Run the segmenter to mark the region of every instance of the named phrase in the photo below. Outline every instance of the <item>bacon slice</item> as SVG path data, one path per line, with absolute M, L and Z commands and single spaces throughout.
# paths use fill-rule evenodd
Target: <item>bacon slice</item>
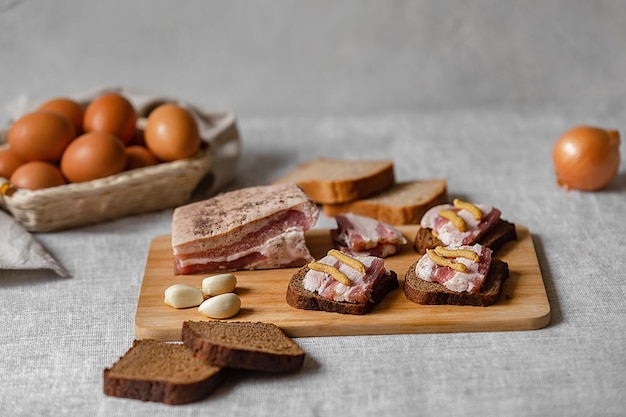
M 433 234 L 445 245 L 471 245 L 475 243 L 495 226 L 500 218 L 501 212 L 496 208 L 487 205 L 475 204 L 483 212 L 483 218 L 480 220 L 475 220 L 472 214 L 465 210 L 457 208 L 449 204 L 446 204 L 433 207 L 425 213 L 420 222 L 420 226 L 426 228 L 431 229 Z M 451 221 L 439 215 L 439 211 L 445 209 L 453 211 L 464 220 L 467 226 L 467 230 L 463 232 L 459 231 Z
M 306 274 L 303 280 L 303 287 L 309 291 L 318 293 L 321 296 L 330 300 L 357 303 L 365 303 L 371 300 L 370 294 L 372 289 L 378 280 L 385 274 L 391 273 L 385 268 L 383 259 L 378 257 L 371 256 L 355 257 L 366 266 L 366 273 L 364 274 L 349 266 L 342 263 L 333 256 L 327 255 L 319 260 L 318 262 L 333 266 L 343 273 L 349 278 L 351 285 L 347 286 L 336 281 L 331 275 L 324 272 L 309 270 Z
M 338 225 L 337 229 L 331 230 L 331 236 L 337 247 L 345 253 L 364 256 L 369 255 L 383 258 L 395 254 L 407 241 L 403 234 L 398 230 L 390 225 L 372 218 L 351 213 L 340 214 L 335 217 Z
M 172 244 L 174 259 L 174 272 L 178 275 L 205 272 L 250 269 L 265 269 L 301 266 L 313 259 L 306 245 L 304 232 L 315 225 L 319 214 L 318 206 L 293 183 L 267 186 L 251 187 L 224 193 L 207 200 L 179 207 L 174 211 L 172 223 Z
M 423 255 L 415 267 L 416 275 L 425 281 L 438 283 L 453 291 L 459 292 L 478 293 L 482 286 L 489 271 L 492 257 L 492 250 L 485 246 L 478 244 L 471 245 L 473 246 L 465 245 L 458 247 L 454 247 L 454 249 L 468 249 L 476 252 L 479 256 L 479 262 L 474 262 L 465 258 L 455 258 L 454 261 L 465 264 L 467 268 L 467 272 L 459 272 L 454 270 L 448 266 L 441 266 L 432 261 L 427 255 Z

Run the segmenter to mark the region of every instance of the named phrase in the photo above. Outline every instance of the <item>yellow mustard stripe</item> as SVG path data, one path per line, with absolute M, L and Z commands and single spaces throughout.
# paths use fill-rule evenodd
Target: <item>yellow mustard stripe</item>
M 434 262 L 438 265 L 442 266 L 446 266 L 452 268 L 452 269 L 462 273 L 467 273 L 467 268 L 464 264 L 456 262 L 447 258 L 441 256 L 436 253 L 435 250 L 427 249 L 427 256 Z
M 449 220 L 459 231 L 464 232 L 467 230 L 467 226 L 465 222 L 454 210 L 443 209 L 438 212 L 439 216 L 443 217 Z
M 475 205 L 469 202 L 466 202 L 459 199 L 454 199 L 453 204 L 456 208 L 462 209 L 468 211 L 473 216 L 475 220 L 480 220 L 483 218 L 483 214 L 481 210 Z
M 336 249 L 332 249 L 327 252 L 327 255 L 334 257 L 341 262 L 364 274 L 366 273 L 366 268 L 364 264 L 358 260 Z
M 443 257 L 450 258 L 456 258 L 460 257 L 468 259 L 474 262 L 478 262 L 479 258 L 478 254 L 472 250 L 468 249 L 448 249 L 441 246 L 437 246 L 434 251 L 439 255 Z
M 309 269 L 330 274 L 334 279 L 342 284 L 347 286 L 351 286 L 351 283 L 348 277 L 336 268 L 330 265 L 329 265 L 314 261 L 308 264 Z

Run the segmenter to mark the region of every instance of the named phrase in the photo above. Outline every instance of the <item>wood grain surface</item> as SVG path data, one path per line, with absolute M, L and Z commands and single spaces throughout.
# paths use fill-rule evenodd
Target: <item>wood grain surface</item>
M 401 287 L 391 293 L 367 315 L 351 315 L 294 309 L 285 302 L 286 289 L 291 276 L 300 268 L 293 268 L 234 272 L 239 282 L 235 291 L 241 298 L 242 308 L 239 314 L 228 320 L 273 322 L 293 337 L 458 332 L 530 330 L 547 326 L 550 321 L 550 307 L 531 235 L 525 226 L 517 225 L 518 240 L 508 244 L 495 255 L 509 264 L 510 274 L 497 303 L 488 307 L 458 306 L 424 306 L 407 301 L 402 290 L 403 278 L 408 268 L 419 257 L 409 244 L 398 254 L 385 259 L 386 266 L 397 273 Z M 162 235 L 152 241 L 147 259 L 135 317 L 135 329 L 137 338 L 152 338 L 168 341 L 179 341 L 182 323 L 186 320 L 210 320 L 195 308 L 175 309 L 164 303 L 164 290 L 174 283 L 185 283 L 200 287 L 203 278 L 212 274 L 197 274 L 185 276 L 174 276 L 170 235 Z M 320 258 L 333 246 L 328 229 L 311 229 L 306 235 L 308 246 L 316 259 Z M 398 226 L 409 242 L 413 242 L 418 226 Z

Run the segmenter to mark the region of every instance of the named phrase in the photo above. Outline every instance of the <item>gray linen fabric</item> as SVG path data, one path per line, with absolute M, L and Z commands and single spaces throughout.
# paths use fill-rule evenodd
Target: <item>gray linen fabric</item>
M 532 233 L 552 311 L 552 322 L 547 328 L 532 331 L 298 338 L 308 355 L 302 371 L 291 375 L 236 374 L 207 400 L 180 408 L 105 397 L 102 393 L 102 371 L 126 351 L 134 338 L 133 319 L 149 244 L 155 236 L 169 233 L 170 209 L 73 230 L 38 235 L 73 275 L 71 279 L 57 279 L 52 272 L 4 272 L 0 286 L 4 309 L 0 353 L 0 407 L 11 415 L 199 415 L 409 415 L 620 415 L 626 405 L 623 389 L 626 376 L 626 288 L 624 284 L 626 229 L 623 219 L 626 185 L 623 162 L 618 176 L 607 190 L 595 193 L 566 192 L 556 186 L 550 159 L 551 147 L 558 133 L 581 119 L 556 112 L 521 112 L 502 109 L 494 111 L 419 112 L 347 117 L 258 117 L 239 121 L 245 146 L 237 180 L 230 188 L 270 182 L 299 163 L 318 156 L 394 159 L 398 180 L 447 177 L 451 195 L 498 205 L 507 219 L 526 225 Z M 594 119 L 600 125 L 615 126 L 620 115 L 597 114 Z M 332 227 L 334 221 L 322 217 L 317 227 Z
M 552 311 L 550 326 L 532 331 L 298 338 L 308 357 L 301 372 L 285 375 L 235 373 L 206 401 L 179 407 L 106 397 L 102 392 L 102 372 L 128 350 L 134 337 L 134 317 L 150 240 L 170 232 L 171 209 L 75 229 L 35 236 L 71 275 L 64 279 L 51 270 L 0 270 L 0 416 L 372 416 L 403 415 L 444 416 L 621 416 L 626 415 L 626 221 L 626 162 L 608 189 L 594 193 L 567 192 L 556 186 L 551 160 L 551 146 L 564 129 L 584 123 L 626 130 L 626 52 L 626 9 L 622 0 L 476 1 L 455 0 L 231 1 L 116 0 L 50 1 L 0 0 L 0 103 L 13 103 L 17 96 L 50 97 L 121 85 L 237 113 L 244 145 L 237 180 L 225 189 L 268 183 L 301 163 L 319 156 L 393 159 L 398 180 L 446 177 L 451 195 L 499 206 L 507 219 L 527 226 L 532 234 Z M 321 218 L 317 227 L 332 227 L 332 219 Z M 14 108 L 0 111 L 2 122 L 15 112 Z
M 0 240 L 0 270 L 26 270 L 49 269 L 64 277 L 68 275 L 67 271 L 63 268 L 37 239 L 37 238 L 30 233 L 14 218 L 4 211 L 0 210 L 0 236 L 2 236 L 2 240 Z

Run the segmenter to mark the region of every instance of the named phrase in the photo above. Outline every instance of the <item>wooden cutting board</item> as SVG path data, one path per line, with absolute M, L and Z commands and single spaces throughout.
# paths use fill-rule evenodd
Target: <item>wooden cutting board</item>
M 517 225 L 518 240 L 507 244 L 496 256 L 509 263 L 510 277 L 505 283 L 499 302 L 489 307 L 455 306 L 425 306 L 412 303 L 405 298 L 402 288 L 404 274 L 418 256 L 409 243 L 400 253 L 385 259 L 386 266 L 397 273 L 401 287 L 391 293 L 367 315 L 351 315 L 294 309 L 285 302 L 286 289 L 291 276 L 300 268 L 293 268 L 234 272 L 239 282 L 236 291 L 242 302 L 242 309 L 238 315 L 228 320 L 273 322 L 293 337 L 456 332 L 530 330 L 547 326 L 550 320 L 550 307 L 531 236 L 527 227 Z M 174 309 L 163 302 L 165 289 L 175 283 L 185 283 L 200 287 L 202 279 L 210 274 L 174 276 L 170 235 L 156 237 L 151 243 L 135 316 L 135 329 L 137 338 L 152 338 L 168 341 L 179 341 L 182 323 L 186 320 L 211 320 L 194 309 Z M 316 259 L 321 258 L 332 246 L 329 229 L 312 229 L 306 233 L 307 245 Z M 399 226 L 409 241 L 413 242 L 418 226 Z

